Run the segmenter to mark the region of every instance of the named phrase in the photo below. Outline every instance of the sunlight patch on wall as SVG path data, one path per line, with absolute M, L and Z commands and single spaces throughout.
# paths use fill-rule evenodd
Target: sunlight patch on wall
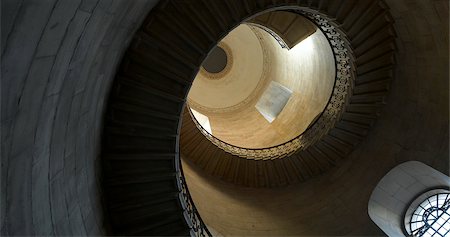
M 266 120 L 270 123 L 272 123 L 278 115 L 283 109 L 287 103 L 293 91 L 275 81 L 271 81 L 270 84 L 261 97 L 255 106 L 256 108 Z
M 296 45 L 288 51 L 288 54 L 303 56 L 306 55 L 310 55 L 314 53 L 314 39 L 311 34 L 310 36 L 305 39 Z
M 206 115 L 204 115 L 197 111 L 191 108 L 192 114 L 193 114 L 195 118 L 199 123 L 208 133 L 212 135 L 212 131 L 209 119 Z

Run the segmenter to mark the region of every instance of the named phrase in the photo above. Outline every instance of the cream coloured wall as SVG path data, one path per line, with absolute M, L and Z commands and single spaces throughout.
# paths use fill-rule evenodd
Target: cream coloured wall
M 192 106 L 200 111 L 204 108 L 213 109 L 224 109 L 235 106 L 246 100 L 257 88 L 263 75 L 263 52 L 258 40 L 250 28 L 246 25 L 241 25 L 232 31 L 222 40 L 221 44 L 225 44 L 230 50 L 228 57 L 228 62 L 231 66 L 228 72 L 215 78 L 213 78 L 206 74 L 201 72 L 197 74 L 190 91 L 188 97 L 191 102 Z
M 253 29 L 258 36 L 263 38 L 261 42 L 270 57 L 270 70 L 267 75 L 268 81 L 272 80 L 294 91 L 287 104 L 275 120 L 271 124 L 254 108 L 258 98 L 267 87 L 267 82 L 265 88 L 259 92 L 259 96 L 247 106 L 241 110 L 228 113 L 205 113 L 209 117 L 214 136 L 234 145 L 250 148 L 262 148 L 281 144 L 301 134 L 322 111 L 328 102 L 334 84 L 335 72 L 334 59 L 328 41 L 321 31 L 317 31 L 289 51 L 280 47 L 274 38 L 259 28 L 253 27 Z

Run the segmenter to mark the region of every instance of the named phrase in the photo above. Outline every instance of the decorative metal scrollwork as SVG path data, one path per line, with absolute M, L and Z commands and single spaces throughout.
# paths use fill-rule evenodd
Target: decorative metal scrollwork
M 186 182 L 184 178 L 184 174 L 182 172 L 178 172 L 178 177 L 181 189 L 180 198 L 185 206 L 185 210 L 186 220 L 190 221 L 189 225 L 191 230 L 191 236 L 202 237 L 212 237 L 212 235 L 201 218 L 196 208 L 188 189 Z
M 340 118 L 351 94 L 353 83 L 355 79 L 355 70 L 354 61 L 351 48 L 344 35 L 339 30 L 337 25 L 320 13 L 305 9 L 293 10 L 294 13 L 300 14 L 310 20 L 318 26 L 327 38 L 333 51 L 336 68 L 336 73 L 335 84 L 330 98 L 324 110 L 316 121 L 306 130 L 300 135 L 289 141 L 279 145 L 267 148 L 255 149 L 239 147 L 225 142 L 215 137 L 203 128 L 191 113 L 191 116 L 194 122 L 203 135 L 218 147 L 231 154 L 249 159 L 261 160 L 282 158 L 291 155 L 296 152 L 307 148 L 319 140 L 333 128 L 335 124 Z

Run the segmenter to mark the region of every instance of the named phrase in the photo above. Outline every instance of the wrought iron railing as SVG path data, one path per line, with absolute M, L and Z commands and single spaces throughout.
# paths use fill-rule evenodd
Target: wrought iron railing
M 355 76 L 354 74 L 353 59 L 349 45 L 342 33 L 329 20 L 319 13 L 315 13 L 304 10 L 295 10 L 295 12 L 308 18 L 318 26 L 326 36 L 333 50 L 336 67 L 336 74 L 335 83 L 332 94 L 324 110 L 316 121 L 306 129 L 303 133 L 291 140 L 282 144 L 271 147 L 259 149 L 245 148 L 232 145 L 217 138 L 204 129 L 192 113 L 189 107 L 187 107 L 193 121 L 202 134 L 214 144 L 225 151 L 235 155 L 249 159 L 272 159 L 281 158 L 292 154 L 313 144 L 329 131 L 340 117 L 348 100 L 349 92 L 352 88 Z M 181 167 L 181 161 L 179 160 L 180 171 L 178 174 L 180 189 L 180 199 L 185 209 L 185 217 L 190 227 L 192 236 L 207 237 L 212 235 L 201 218 L 189 192 Z
M 259 28 L 263 30 L 272 36 L 278 43 L 282 48 L 290 49 L 286 42 L 284 41 L 282 37 L 279 36 L 279 35 L 269 28 L 263 25 L 255 23 L 248 22 L 247 24 L 258 27 Z
M 300 14 L 312 21 L 324 34 L 328 40 L 333 51 L 335 61 L 336 75 L 333 91 L 329 100 L 324 110 L 316 120 L 300 135 L 282 144 L 271 147 L 258 149 L 239 147 L 223 141 L 214 136 L 204 129 L 189 109 L 193 121 L 204 136 L 219 148 L 234 155 L 249 159 L 267 160 L 280 158 L 288 156 L 300 150 L 305 149 L 319 140 L 333 128 L 335 124 L 340 118 L 351 94 L 352 89 L 355 76 L 354 60 L 350 44 L 339 30 L 336 24 L 322 14 L 305 9 L 288 10 Z
M 184 177 L 185 177 L 182 171 L 181 164 L 181 160 L 179 159 L 180 168 L 180 172 L 178 174 L 178 178 L 181 190 L 180 194 L 180 198 L 184 206 L 185 210 L 185 218 L 188 222 L 188 224 L 191 230 L 191 236 L 196 237 L 212 237 L 212 235 L 203 221 L 197 209 L 189 192 L 186 181 Z

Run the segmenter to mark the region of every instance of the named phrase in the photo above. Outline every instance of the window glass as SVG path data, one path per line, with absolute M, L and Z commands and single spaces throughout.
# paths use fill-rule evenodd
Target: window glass
M 450 195 L 447 193 L 440 193 L 429 197 L 420 204 L 419 205 L 414 212 L 411 217 L 410 225 L 411 231 L 412 236 L 437 237 L 443 237 L 450 236 L 450 213 L 449 209 L 450 205 Z

